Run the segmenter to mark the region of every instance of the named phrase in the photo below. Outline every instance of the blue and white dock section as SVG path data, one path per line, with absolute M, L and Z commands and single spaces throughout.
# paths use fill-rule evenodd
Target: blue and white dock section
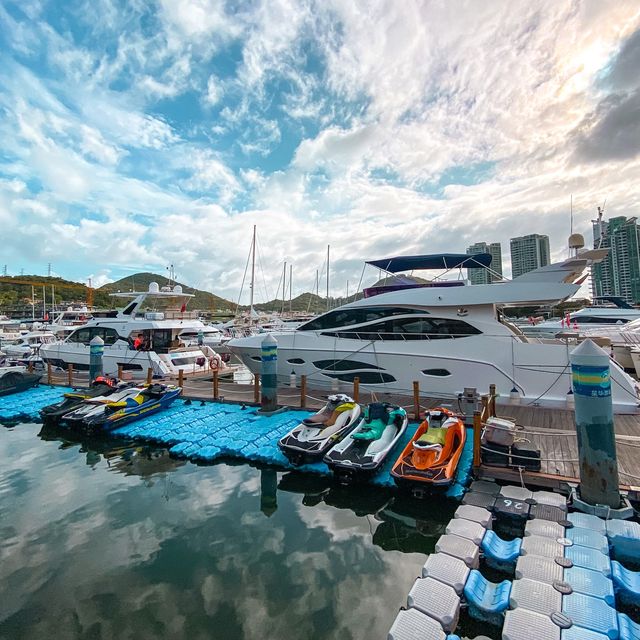
M 327 476 L 333 474 L 324 462 L 320 462 L 294 467 L 281 452 L 277 445 L 279 439 L 310 415 L 308 410 L 290 410 L 272 415 L 260 415 L 256 407 L 230 403 L 179 399 L 163 412 L 143 418 L 110 432 L 109 436 L 129 438 L 168 447 L 171 455 L 199 462 L 212 463 L 221 458 L 233 458 L 276 466 L 285 470 L 295 470 Z M 42 386 L 0 398 L 0 423 L 37 420 L 40 408 L 59 400 L 70 388 Z M 470 431 L 461 457 L 454 482 L 444 492 L 447 497 L 460 500 L 470 481 L 473 459 L 473 441 Z M 395 487 L 390 471 L 397 457 L 415 433 L 418 423 L 411 423 L 380 471 L 369 480 L 377 486 Z
M 469 616 L 489 623 L 500 629 L 502 640 L 640 640 L 640 624 L 618 610 L 625 605 L 640 605 L 640 574 L 628 567 L 640 562 L 640 524 L 630 521 L 601 519 L 591 515 L 569 512 L 564 496 L 544 491 L 532 491 L 519 487 L 502 487 L 490 482 L 476 480 L 436 545 L 435 552 L 429 556 L 407 597 L 406 609 L 400 611 L 389 632 L 388 640 L 459 640 L 456 631 L 462 608 L 466 608 Z M 489 581 L 484 575 L 490 572 L 494 580 L 497 573 L 505 578 L 499 582 Z

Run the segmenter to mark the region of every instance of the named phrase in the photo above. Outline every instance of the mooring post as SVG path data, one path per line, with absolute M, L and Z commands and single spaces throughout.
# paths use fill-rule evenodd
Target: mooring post
M 89 344 L 90 348 L 89 379 L 89 384 L 99 376 L 103 375 L 103 364 L 104 342 L 102 338 L 96 335 L 91 340 Z
M 50 385 L 52 384 L 52 366 L 51 362 L 47 362 L 47 384 Z
M 147 370 L 146 383 L 147 385 L 151 385 L 152 382 L 153 370 L 150 366 Z
M 213 375 L 213 396 L 214 400 L 218 399 L 219 395 L 219 383 L 218 370 L 214 368 Z
M 579 499 L 590 505 L 603 505 L 616 510 L 621 504 L 614 428 L 610 373 L 610 362 L 608 354 L 588 338 L 572 351 L 570 358 L 572 374 L 572 383 L 575 401 L 575 415 L 580 471 Z
M 267 334 L 261 344 L 261 376 L 262 380 L 261 409 L 264 412 L 276 411 L 278 403 L 277 396 L 277 341 L 271 334 Z
M 356 375 L 353 380 L 353 398 L 356 403 L 360 402 L 359 401 L 359 388 L 360 378 Z
M 119 380 L 122 380 L 123 376 L 123 371 L 124 369 L 123 364 L 118 364 L 117 376 Z
M 183 369 L 179 369 L 178 376 L 178 387 L 183 388 L 184 384 L 184 373 Z
M 481 412 L 476 410 L 473 414 L 473 465 L 474 469 L 478 469 L 481 465 L 481 439 L 482 421 Z
M 417 422 L 420 418 L 420 398 L 419 381 L 413 381 L 413 400 L 414 418 Z
M 300 408 L 306 408 L 306 396 L 307 395 L 306 388 L 306 383 L 307 379 L 306 375 L 300 375 Z
M 71 387 L 73 386 L 73 364 L 69 362 L 68 367 L 67 374 L 68 382 L 68 386 Z

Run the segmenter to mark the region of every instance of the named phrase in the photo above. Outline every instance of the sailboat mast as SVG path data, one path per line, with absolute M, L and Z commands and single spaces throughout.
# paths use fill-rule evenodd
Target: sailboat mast
M 32 287 L 32 320 L 35 320 L 35 292 L 33 284 Z
M 46 315 L 46 288 L 44 284 L 42 288 L 43 290 L 43 321 Z
M 292 265 L 290 265 L 289 282 L 289 311 L 291 315 L 292 313 Z
M 283 267 L 282 288 L 282 296 L 281 315 L 284 314 L 285 303 L 286 289 L 286 268 L 287 264 L 285 260 Z
M 327 264 L 326 283 L 327 311 L 328 311 L 330 307 L 329 294 L 329 274 L 330 252 L 330 245 L 327 245 Z
M 255 265 L 256 243 L 256 224 L 253 227 L 252 252 L 252 266 L 251 273 L 250 296 L 250 312 L 251 318 L 253 315 L 254 295 L 255 273 Z

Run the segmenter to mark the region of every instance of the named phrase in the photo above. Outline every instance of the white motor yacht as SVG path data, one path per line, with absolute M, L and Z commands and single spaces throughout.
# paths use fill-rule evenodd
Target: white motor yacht
M 611 296 L 595 298 L 593 305 L 568 314 L 562 318 L 556 318 L 535 322 L 524 322 L 518 325 L 525 335 L 541 337 L 555 337 L 560 333 L 573 332 L 583 334 L 596 330 L 603 330 L 603 335 L 608 331 L 614 331 L 622 329 L 626 324 L 640 319 L 640 309 L 634 308 L 620 298 Z
M 116 375 L 120 366 L 123 371 L 140 376 L 145 375 L 150 367 L 156 376 L 176 375 L 181 370 L 186 374 L 209 373 L 213 367 L 224 373 L 226 366 L 212 349 L 206 346 L 184 346 L 180 339 L 181 334 L 206 331 L 206 326 L 196 318 L 195 313 L 185 311 L 187 302 L 194 295 L 185 293 L 179 285 L 171 289 L 167 287 L 160 289 L 157 283 L 151 282 L 148 291 L 110 294 L 117 298 L 130 300 L 125 308 L 104 317 L 95 317 L 82 326 L 75 329 L 65 340 L 47 345 L 40 350 L 40 354 L 45 363 L 64 368 L 72 364 L 76 370 L 89 370 L 89 343 L 97 335 L 104 341 L 103 367 L 106 374 Z
M 516 392 L 521 401 L 532 405 L 564 403 L 571 386 L 570 350 L 574 347 L 565 340 L 542 340 L 525 336 L 516 326 L 506 321 L 501 312 L 502 307 L 553 304 L 567 299 L 578 291 L 580 278 L 587 267 L 604 257 L 606 250 L 590 250 L 576 257 L 529 272 L 513 280 L 484 285 L 470 285 L 462 281 L 434 281 L 424 284 L 390 286 L 388 293 L 379 287 L 364 298 L 328 312 L 292 331 L 273 334 L 278 342 L 278 377 L 284 384 L 292 373 L 306 376 L 310 387 L 328 387 L 340 381 L 350 383 L 358 376 L 361 386 L 373 391 L 411 394 L 413 381 L 419 381 L 421 392 L 436 397 L 455 397 L 466 388 L 485 390 L 493 382 L 501 396 L 508 397 Z M 446 255 L 390 258 L 367 263 L 392 273 L 420 269 L 478 267 L 479 256 Z M 617 410 L 635 410 L 639 401 L 638 384 L 612 361 L 611 368 L 613 402 Z M 230 340 L 229 347 L 254 372 L 260 372 L 262 335 Z
M 8 358 L 17 359 L 26 359 L 33 356 L 37 356 L 42 346 L 54 343 L 57 337 L 52 333 L 47 331 L 29 331 L 20 335 L 18 338 L 3 345 L 3 350 Z

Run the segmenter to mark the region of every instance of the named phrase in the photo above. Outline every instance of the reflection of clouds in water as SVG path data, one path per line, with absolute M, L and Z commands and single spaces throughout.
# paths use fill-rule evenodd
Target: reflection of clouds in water
M 320 501 L 316 507 L 303 506 L 301 495 L 278 491 L 278 509 L 269 519 L 260 512 L 260 471 L 247 466 L 181 466 L 168 476 L 171 485 L 168 497 L 164 481 L 148 487 L 140 478 L 109 472 L 104 459 L 92 470 L 74 447 L 60 452 L 52 442 L 38 442 L 30 426 L 0 434 L 0 454 L 7 462 L 0 471 L 0 513 L 16 530 L 0 543 L 0 638 L 78 638 L 87 635 L 105 638 L 242 638 L 249 640 L 271 638 L 383 638 L 424 559 L 421 555 L 384 552 L 372 543 L 373 518 L 356 517 L 351 510 L 333 508 Z M 19 483 L 22 493 L 15 502 L 11 496 L 11 482 Z

